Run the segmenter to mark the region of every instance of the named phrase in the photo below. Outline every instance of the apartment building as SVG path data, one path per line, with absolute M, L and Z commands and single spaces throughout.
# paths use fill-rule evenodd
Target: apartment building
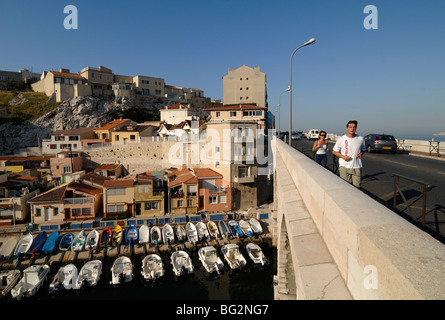
M 134 200 L 134 179 L 121 179 L 119 180 L 108 180 L 104 181 L 103 188 L 103 199 L 104 217 L 129 218 L 133 216 Z
M 237 105 L 229 105 L 219 106 L 211 108 L 207 108 L 204 110 L 209 112 L 212 122 L 242 121 L 257 122 L 257 129 L 263 130 L 266 129 L 267 119 L 267 108 L 262 106 L 244 105 L 241 104 Z
M 165 200 L 164 198 L 165 194 L 164 190 L 163 181 L 157 177 L 151 175 L 151 172 L 146 172 L 136 175 L 134 187 L 134 196 L 135 208 L 134 213 L 136 217 L 152 216 L 161 216 L 165 214 Z
M 146 96 L 165 97 L 165 83 L 164 79 L 152 77 L 138 75 L 133 77 L 133 81 L 135 88 L 137 94 L 145 95 Z
M 263 106 L 267 108 L 267 97 L 266 74 L 260 71 L 260 67 L 255 65 L 254 69 L 244 65 L 236 69 L 232 68 L 228 68 L 228 73 L 222 77 L 223 81 L 223 101 L 224 105 L 239 104 L 255 104 L 258 106 Z
M 55 178 L 61 178 L 63 174 L 68 174 L 76 172 L 81 171 L 83 167 L 83 158 L 81 152 L 71 151 L 65 151 L 57 153 L 56 157 L 50 159 L 51 174 Z
M 178 124 L 186 120 L 198 120 L 197 111 L 189 106 L 184 105 L 179 103 L 166 107 L 160 110 L 160 120 L 167 123 L 172 124 Z
M 62 130 L 57 130 L 52 133 L 50 139 L 42 139 L 42 154 L 54 154 L 64 150 L 78 151 L 82 150 L 82 140 L 95 139 L 94 128 L 78 128 L 74 129 Z
M 198 180 L 194 172 L 188 169 L 184 169 L 180 170 L 176 170 L 166 175 L 168 179 L 169 197 L 170 213 L 178 215 L 191 214 L 198 214 Z
M 92 93 L 96 95 L 101 95 L 112 94 L 111 85 L 114 81 L 114 75 L 111 69 L 107 68 L 103 66 L 99 66 L 98 68 L 92 67 L 86 67 L 80 71 L 80 75 L 86 79 L 87 79 L 92 88 Z

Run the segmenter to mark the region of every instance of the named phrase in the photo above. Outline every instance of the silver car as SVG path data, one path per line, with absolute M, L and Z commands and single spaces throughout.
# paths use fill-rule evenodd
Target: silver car
M 394 136 L 386 134 L 369 134 L 364 138 L 365 142 L 366 150 L 370 153 L 374 151 L 389 151 L 392 153 L 396 153 L 397 151 L 397 141 L 394 137 Z

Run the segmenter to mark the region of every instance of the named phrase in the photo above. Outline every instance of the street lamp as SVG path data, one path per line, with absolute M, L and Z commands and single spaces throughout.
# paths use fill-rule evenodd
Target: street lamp
M 292 60 L 293 56 L 297 50 L 303 47 L 314 43 L 316 39 L 312 38 L 310 40 L 299 47 L 295 49 L 291 56 L 290 63 L 290 87 L 289 85 L 290 91 L 290 96 L 289 115 L 289 142 L 288 140 L 289 145 L 291 145 L 292 125 Z
M 280 99 L 282 94 L 288 91 L 290 91 L 290 87 L 287 88 L 287 89 L 282 92 L 279 96 L 278 113 L 278 137 L 280 140 Z

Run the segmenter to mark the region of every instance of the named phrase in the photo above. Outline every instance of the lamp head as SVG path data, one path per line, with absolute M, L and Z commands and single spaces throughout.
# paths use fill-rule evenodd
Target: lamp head
M 315 42 L 316 40 L 313 38 L 312 37 L 309 41 L 304 44 L 304 46 L 310 45 L 311 44 Z

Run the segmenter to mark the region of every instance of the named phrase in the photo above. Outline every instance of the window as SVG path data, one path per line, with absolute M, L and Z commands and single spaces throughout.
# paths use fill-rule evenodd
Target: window
M 79 140 L 79 136 L 69 136 L 68 139 L 70 141 L 78 141 Z
M 134 135 L 130 135 L 130 140 L 134 141 L 135 139 L 136 141 L 136 136 Z
M 102 80 L 102 74 L 99 74 L 99 79 Z
M 54 139 L 56 141 L 64 141 L 64 136 L 55 136 Z
M 148 186 L 144 186 L 144 193 L 148 193 Z
M 107 211 L 111 213 L 115 212 L 116 210 L 115 206 L 113 205 L 108 205 L 107 207 Z
M 146 203 L 145 204 L 145 210 L 158 210 L 159 208 L 159 203 L 157 202 L 148 202 Z
M 215 167 L 218 168 L 220 167 L 220 162 L 218 161 L 215 162 Z
M 238 167 L 238 177 L 241 178 L 247 177 L 249 176 L 248 173 L 248 167 L 246 166 L 242 167 Z
M 123 188 L 111 188 L 107 190 L 108 195 L 121 195 L 125 194 L 125 189 Z
M 216 117 L 220 117 L 220 112 L 216 112 Z
M 66 165 L 63 167 L 64 173 L 71 173 L 71 166 L 67 165 Z
M 81 209 L 79 208 L 73 208 L 71 212 L 72 216 L 76 216 L 81 215 Z
M 178 200 L 177 203 L 177 207 L 182 207 L 183 205 L 183 200 Z
M 95 73 L 93 71 L 91 75 L 92 77 L 93 79 L 95 77 Z
M 50 144 L 50 149 L 57 149 L 57 144 Z
M 36 217 L 40 217 L 41 215 L 41 208 L 36 208 L 36 211 L 35 215 Z
M 223 196 L 219 196 L 219 203 L 226 203 L 226 196 L 225 195 Z
M 115 135 L 115 140 L 118 141 L 119 141 L 119 135 Z
M 53 215 L 56 216 L 57 216 L 59 212 L 59 208 L 58 207 L 54 207 L 53 210 Z
M 138 188 L 138 193 L 142 193 L 142 188 L 140 185 Z
M 209 203 L 212 204 L 217 204 L 217 197 L 215 196 L 209 196 Z
M 220 153 L 220 146 L 216 146 L 215 149 L 215 153 Z
M 231 113 L 230 111 L 230 117 L 236 117 L 237 112 L 236 111 L 232 111 Z
M 193 205 L 193 200 L 187 200 L 187 207 L 192 207 Z
M 91 208 L 82 208 L 82 215 L 91 215 Z
M 197 194 L 197 186 L 195 185 L 188 185 L 187 188 L 187 196 L 196 196 Z

